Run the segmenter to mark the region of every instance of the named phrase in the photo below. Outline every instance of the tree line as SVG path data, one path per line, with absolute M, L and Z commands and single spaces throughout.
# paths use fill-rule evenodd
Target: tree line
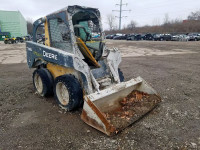
M 200 32 L 200 9 L 199 11 L 193 12 L 191 12 L 188 16 L 186 21 L 180 20 L 181 19 L 170 20 L 168 14 L 165 14 L 163 24 L 159 25 L 148 25 L 140 27 L 138 27 L 136 22 L 132 20 L 130 23 L 121 30 L 119 32 L 118 27 L 116 24 L 116 18 L 111 14 L 107 15 L 107 18 L 106 18 L 109 29 L 105 31 L 107 35 L 108 34 L 122 33 L 126 34 L 131 33 L 183 33 L 196 32 Z M 27 28 L 28 34 L 32 35 L 33 26 L 33 22 L 31 18 L 27 19 Z M 157 21 L 155 20 L 154 20 L 155 22 Z
M 162 24 L 158 25 L 148 25 L 140 27 L 138 27 L 136 22 L 132 20 L 130 23 L 121 30 L 120 31 L 117 29 L 117 25 L 115 23 L 116 19 L 110 14 L 111 15 L 107 15 L 107 23 L 109 27 L 109 29 L 105 31 L 107 35 L 108 34 L 122 33 L 126 34 L 133 33 L 185 33 L 196 32 L 200 32 L 200 9 L 199 11 L 193 12 L 192 12 L 188 15 L 187 20 L 179 20 L 181 19 L 170 20 L 168 14 L 165 14 L 164 19 Z

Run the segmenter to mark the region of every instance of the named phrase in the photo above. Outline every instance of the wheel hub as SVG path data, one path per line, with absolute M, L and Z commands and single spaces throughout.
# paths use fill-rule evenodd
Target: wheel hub
M 66 85 L 61 82 L 58 82 L 56 86 L 56 92 L 58 99 L 62 105 L 66 106 L 67 104 L 68 106 L 69 100 L 69 93 L 67 87 L 65 86 Z
M 43 85 L 41 77 L 40 78 L 39 74 L 35 74 L 34 79 L 35 86 L 39 94 L 41 94 L 43 90 Z

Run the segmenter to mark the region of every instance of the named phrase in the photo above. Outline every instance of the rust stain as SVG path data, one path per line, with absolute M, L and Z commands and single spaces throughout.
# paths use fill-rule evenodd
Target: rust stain
M 115 133 L 116 131 L 115 127 L 108 122 L 108 121 L 98 108 L 89 100 L 89 99 L 88 97 L 86 101 L 85 101 L 94 112 L 95 114 L 96 112 L 96 114 L 105 126 L 106 128 L 106 132 L 103 128 L 103 131 L 101 130 L 99 130 L 105 133 L 108 135 L 111 135 Z M 82 114 L 81 118 L 82 116 L 85 120 L 85 118 L 89 118 L 88 116 L 86 117 L 83 115 L 88 115 L 83 113 L 87 113 L 83 111 Z M 97 127 L 99 126 L 98 124 Z
M 100 130 L 102 132 L 107 134 L 104 129 L 103 126 L 99 125 L 97 121 L 89 117 L 88 116 L 85 110 L 83 110 L 81 115 L 81 119 L 85 121 L 85 122 L 98 130 Z

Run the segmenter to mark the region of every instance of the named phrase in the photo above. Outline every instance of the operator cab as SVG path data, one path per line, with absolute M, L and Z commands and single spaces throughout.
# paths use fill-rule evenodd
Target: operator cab
M 84 61 L 90 66 L 100 67 L 98 62 L 102 57 L 104 45 L 103 38 L 104 37 L 102 31 L 100 17 L 100 13 L 98 9 L 91 8 L 78 6 L 70 6 L 57 12 L 48 15 L 47 17 L 38 19 L 34 24 L 33 41 L 39 43 L 65 51 L 69 53 L 75 53 L 74 49 L 76 44 L 84 57 Z M 38 34 L 43 34 L 45 31 L 45 38 L 38 38 Z
M 98 10 L 96 9 L 92 9 L 88 8 L 88 9 L 79 8 L 73 15 L 72 17 L 72 21 L 74 29 L 74 31 L 77 41 L 78 46 L 82 53 L 89 50 L 89 51 L 92 55 L 96 61 L 99 61 L 102 55 L 104 46 L 103 39 L 102 31 L 100 21 L 100 14 Z M 87 57 L 84 53 L 85 60 L 89 65 L 95 64 L 93 63 L 92 63 L 90 59 L 86 58 Z M 68 9 L 69 14 L 70 13 L 72 8 L 70 6 Z M 80 42 L 84 42 L 84 44 L 80 44 Z M 84 46 L 85 48 L 83 49 L 82 47 Z

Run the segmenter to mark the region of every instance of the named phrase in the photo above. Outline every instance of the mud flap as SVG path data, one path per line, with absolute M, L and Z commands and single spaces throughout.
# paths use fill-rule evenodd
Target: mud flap
M 104 90 L 88 95 L 84 97 L 84 104 L 82 113 L 81 118 L 84 122 L 102 132 L 108 135 L 113 135 L 117 133 L 136 121 L 154 108 L 161 100 L 160 96 L 157 93 L 149 84 L 140 77 L 135 78 L 129 81 L 120 83 L 113 86 Z

